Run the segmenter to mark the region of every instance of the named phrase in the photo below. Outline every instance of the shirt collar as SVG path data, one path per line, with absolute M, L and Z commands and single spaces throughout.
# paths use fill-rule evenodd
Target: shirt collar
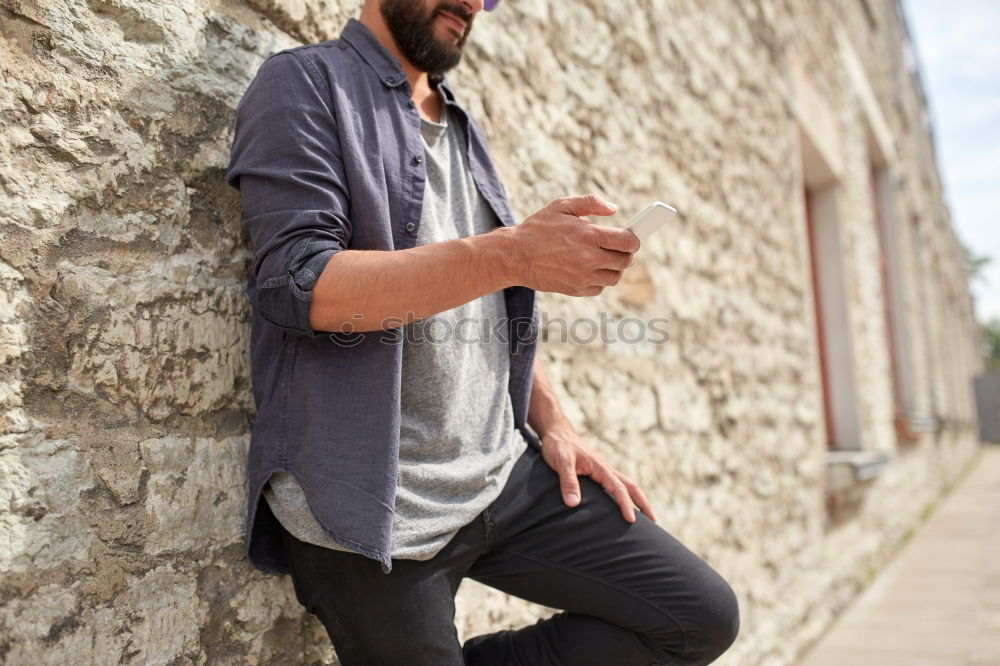
M 341 38 L 350 44 L 376 73 L 384 84 L 389 87 L 397 87 L 405 83 L 408 85 L 407 77 L 398 60 L 381 44 L 370 30 L 365 25 L 355 18 L 349 18 L 341 34 Z M 445 75 L 430 75 L 430 81 L 432 86 L 436 84 L 443 94 L 446 103 L 454 103 L 455 98 Z
M 342 31 L 341 37 L 350 44 L 377 74 L 384 84 L 390 87 L 397 87 L 408 80 L 398 61 L 377 39 L 371 31 L 365 25 L 355 18 L 350 18 Z
M 446 75 L 443 74 L 439 75 L 431 75 L 430 78 L 432 87 L 436 83 L 437 87 L 442 93 L 446 104 L 457 104 L 454 94 L 448 82 Z

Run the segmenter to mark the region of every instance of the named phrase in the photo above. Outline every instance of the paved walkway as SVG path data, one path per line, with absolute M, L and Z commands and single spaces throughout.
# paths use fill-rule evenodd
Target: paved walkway
M 986 446 L 975 468 L 940 503 L 929 519 L 802 661 L 798 666 L 1000 666 L 1000 445 Z

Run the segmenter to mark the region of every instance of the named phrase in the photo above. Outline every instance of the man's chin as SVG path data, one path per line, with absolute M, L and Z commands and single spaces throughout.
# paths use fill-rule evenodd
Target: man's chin
M 436 39 L 438 47 L 442 52 L 446 52 L 455 58 L 460 59 L 463 52 L 461 46 L 462 38 L 449 38 L 445 40 Z

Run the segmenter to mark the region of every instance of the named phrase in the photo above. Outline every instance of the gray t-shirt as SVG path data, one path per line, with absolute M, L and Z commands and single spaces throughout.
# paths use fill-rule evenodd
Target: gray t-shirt
M 509 389 L 509 343 L 494 332 L 508 327 L 493 325 L 507 314 L 502 290 L 405 326 L 403 349 L 399 462 L 391 557 L 397 559 L 428 560 L 438 553 L 464 525 L 470 522 L 499 495 L 517 458 L 523 453 L 528 444 L 515 426 Z M 427 176 L 417 244 L 432 243 L 488 232 L 499 223 L 473 181 L 465 152 L 466 138 L 455 116 L 445 113 L 440 124 L 421 118 L 421 134 L 425 151 Z M 333 541 L 322 529 L 308 507 L 302 487 L 289 472 L 275 472 L 265 486 L 264 495 L 279 522 L 299 540 L 338 550 L 352 550 Z

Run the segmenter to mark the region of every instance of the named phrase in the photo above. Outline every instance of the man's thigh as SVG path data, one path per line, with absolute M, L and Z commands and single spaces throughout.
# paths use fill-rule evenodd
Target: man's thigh
M 315 614 L 327 630 L 341 663 L 345 666 L 465 666 L 454 622 L 454 600 L 462 570 L 449 566 L 456 563 L 455 559 L 437 558 L 428 561 L 394 560 L 392 571 L 386 575 L 377 561 L 358 554 L 333 550 L 300 541 L 282 528 L 283 538 L 292 563 L 292 576 L 298 601 L 311 613 Z
M 626 523 L 615 500 L 589 477 L 580 477 L 582 500 L 575 508 L 563 504 L 558 476 L 535 449 L 531 449 L 531 460 L 516 484 L 506 488 L 500 498 L 487 509 L 487 519 L 492 526 L 486 554 L 477 559 L 467 576 L 509 594 L 551 607 L 599 618 L 635 633 L 655 654 L 688 655 L 676 663 L 697 663 L 700 655 L 729 646 L 738 631 L 738 611 L 736 598 L 727 582 L 708 564 L 644 514 L 636 510 L 636 523 Z M 576 649 L 588 649 L 586 633 L 581 630 Z

